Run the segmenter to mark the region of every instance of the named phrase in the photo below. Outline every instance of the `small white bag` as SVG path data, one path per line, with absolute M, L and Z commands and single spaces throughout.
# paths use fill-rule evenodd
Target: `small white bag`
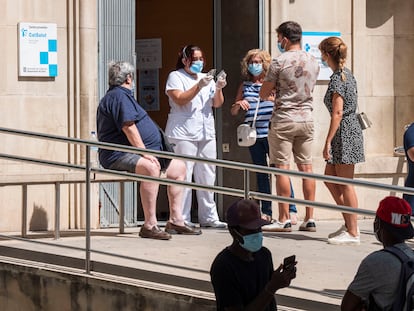
M 256 129 L 252 127 L 248 124 L 242 124 L 237 127 L 237 139 L 238 145 L 244 147 L 248 147 L 254 145 L 256 141 Z
M 258 101 L 256 107 L 255 113 L 251 127 L 250 125 L 245 123 L 238 126 L 237 129 L 237 139 L 238 145 L 244 147 L 248 147 L 254 145 L 257 137 L 255 125 L 259 106 L 260 102 L 260 98 L 259 96 Z

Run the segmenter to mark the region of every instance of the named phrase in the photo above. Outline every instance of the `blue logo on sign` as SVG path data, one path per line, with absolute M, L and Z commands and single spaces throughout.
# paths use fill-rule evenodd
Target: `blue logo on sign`
M 21 32 L 22 37 L 25 37 L 27 34 L 28 30 L 24 28 L 23 29 L 22 27 Z

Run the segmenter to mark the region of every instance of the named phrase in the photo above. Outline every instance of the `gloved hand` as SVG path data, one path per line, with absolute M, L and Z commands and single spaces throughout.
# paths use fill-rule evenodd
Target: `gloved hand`
M 206 75 L 206 76 L 200 79 L 198 83 L 199 90 L 200 89 L 204 87 L 207 86 L 214 77 L 215 76 L 210 75 Z
M 225 77 L 221 77 L 217 79 L 216 83 L 216 87 L 217 89 L 221 89 L 225 87 L 227 84 L 227 82 Z

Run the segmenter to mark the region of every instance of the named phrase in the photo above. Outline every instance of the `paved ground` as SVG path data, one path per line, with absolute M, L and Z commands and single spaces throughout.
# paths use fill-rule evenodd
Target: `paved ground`
M 279 303 L 291 306 L 281 310 L 311 310 L 306 308 L 306 301 L 319 302 L 338 306 L 349 283 L 352 279 L 361 260 L 372 251 L 380 249 L 381 245 L 376 240 L 372 232 L 372 219 L 359 220 L 361 235 L 361 246 L 336 246 L 327 244 L 326 239 L 327 235 L 335 230 L 341 225 L 340 221 L 323 221 L 317 222 L 317 232 L 311 233 L 298 231 L 298 225 L 293 227 L 292 233 L 265 233 L 264 245 L 272 251 L 275 266 L 282 262 L 283 258 L 295 253 L 298 263 L 297 278 L 292 282 L 291 287 L 279 291 Z M 176 235 L 169 241 L 160 241 L 138 238 L 139 228 L 127 228 L 126 233 L 121 235 L 117 233 L 116 229 L 104 229 L 95 231 L 91 239 L 91 247 L 94 252 L 90 255 L 93 261 L 151 271 L 162 275 L 160 281 L 167 280 L 166 275 L 176 276 L 189 283 L 195 282 L 195 290 L 199 286 L 204 287 L 207 297 L 213 297 L 209 288 L 209 269 L 212 261 L 218 252 L 231 243 L 231 238 L 227 230 L 205 229 L 201 236 L 186 236 Z M 51 245 L 60 245 L 85 248 L 85 240 L 83 236 L 72 234 L 68 235 L 62 234 L 63 238 L 57 240 L 39 235 L 33 240 L 50 243 L 50 245 L 38 244 L 30 244 L 26 242 L 6 240 L 0 241 L 0 247 L 18 247 L 58 255 L 79 258 L 85 258 L 85 252 L 76 249 L 58 248 Z M 112 253 L 117 255 L 110 257 L 105 253 Z M 0 256 L 5 251 L 0 248 Z

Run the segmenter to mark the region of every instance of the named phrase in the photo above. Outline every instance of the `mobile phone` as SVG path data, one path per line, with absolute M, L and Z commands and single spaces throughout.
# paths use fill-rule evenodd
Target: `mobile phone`
M 222 78 L 225 79 L 227 75 L 224 70 L 221 70 L 217 75 L 216 79 L 217 78 L 218 79 Z
M 289 269 L 293 266 L 294 266 L 294 265 L 296 261 L 296 257 L 295 255 L 291 255 L 291 256 L 284 258 L 283 264 L 283 268 L 284 270 Z
M 216 68 L 215 70 L 214 68 L 210 70 L 207 74 L 208 75 L 213 76 L 214 77 L 216 72 Z

